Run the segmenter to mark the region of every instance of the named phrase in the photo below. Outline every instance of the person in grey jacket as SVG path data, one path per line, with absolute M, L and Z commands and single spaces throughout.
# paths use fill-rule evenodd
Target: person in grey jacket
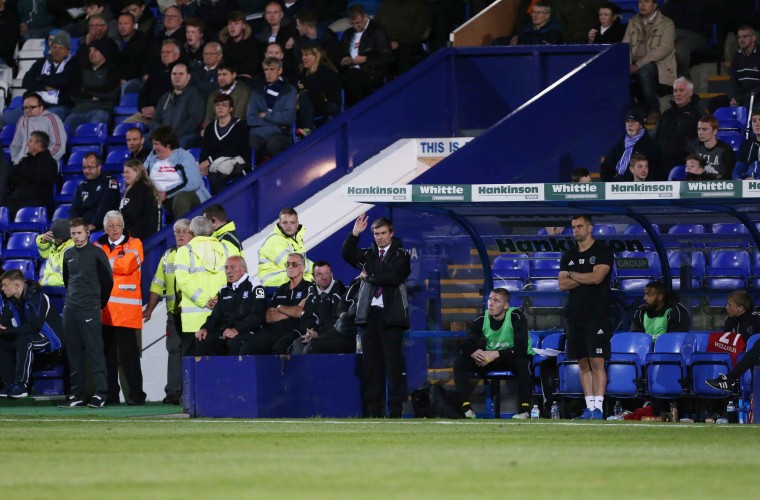
M 171 127 L 178 138 L 180 148 L 190 148 L 200 145 L 200 129 L 204 116 L 205 102 L 201 93 L 196 87 L 190 85 L 191 75 L 185 63 L 177 63 L 172 67 L 171 76 L 173 90 L 162 95 L 157 104 L 151 125 L 154 128 L 165 126 Z
M 358 293 L 355 324 L 360 326 L 364 361 L 365 389 L 364 399 L 366 416 L 373 418 L 385 417 L 385 378 L 387 378 L 388 398 L 388 417 L 400 419 L 403 403 L 407 395 L 406 381 L 404 377 L 402 349 L 403 333 L 409 326 L 409 313 L 405 282 L 411 272 L 409 255 L 402 247 L 401 240 L 395 237 L 392 221 L 380 217 L 372 223 L 373 245 L 367 248 L 358 248 L 359 236 L 368 226 L 368 217 L 363 213 L 356 221 L 342 248 L 342 256 L 347 263 L 361 271 L 359 277 L 363 280 Z
M 90 232 L 84 219 L 75 218 L 70 221 L 70 233 L 74 246 L 65 251 L 63 259 L 63 278 L 66 289 L 63 318 L 64 330 L 64 341 L 71 371 L 71 393 L 59 407 L 64 408 L 74 408 L 88 406 L 96 408 L 105 406 L 108 393 L 104 348 L 102 336 L 101 310 L 108 302 L 113 285 L 112 269 L 103 250 L 89 242 Z M 93 378 L 94 394 L 87 405 L 86 401 L 87 377 L 86 367 L 89 362 Z

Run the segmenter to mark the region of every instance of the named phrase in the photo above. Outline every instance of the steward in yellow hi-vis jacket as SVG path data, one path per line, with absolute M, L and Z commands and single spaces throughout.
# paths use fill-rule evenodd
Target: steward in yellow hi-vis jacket
M 288 255 L 292 253 L 299 253 L 305 256 L 306 250 L 303 240 L 305 228 L 299 224 L 297 212 L 291 208 L 283 208 L 273 231 L 267 238 L 259 250 L 258 277 L 264 287 L 275 287 L 290 282 L 286 272 L 286 264 Z M 313 281 L 312 269 L 314 264 L 307 258 L 303 278 L 308 281 Z
M 63 277 L 62 273 L 63 265 L 63 252 L 75 244 L 70 238 L 69 221 L 66 219 L 56 219 L 51 225 L 50 230 L 40 235 L 36 239 L 36 243 L 41 259 L 47 259 L 44 266 L 43 274 L 40 278 L 40 284 L 43 286 L 63 286 Z

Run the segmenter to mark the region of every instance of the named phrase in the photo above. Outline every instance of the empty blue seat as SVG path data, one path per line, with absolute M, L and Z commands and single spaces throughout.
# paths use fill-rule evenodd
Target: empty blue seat
M 21 96 L 16 96 L 11 99 L 11 100 L 7 107 L 7 109 L 15 109 L 22 108 L 23 101 L 23 97 Z
M 691 254 L 691 260 L 692 288 L 700 288 L 705 276 L 705 271 L 706 267 L 704 254 L 700 251 L 693 251 Z M 681 280 L 680 275 L 682 266 L 689 263 L 684 260 L 689 258 L 680 251 L 674 251 L 669 254 L 668 259 L 669 266 L 671 270 L 672 282 L 673 288 L 677 290 L 681 288 Z
M 89 153 L 91 152 L 100 155 L 100 147 L 95 144 L 87 144 L 85 145 L 75 145 L 70 148 L 70 153 Z
M 737 131 L 725 131 L 719 130 L 717 133 L 717 139 L 722 141 L 730 145 L 735 153 L 738 152 L 739 148 L 744 140 L 744 136 L 741 132 Z
M 8 259 L 3 262 L 3 271 L 20 270 L 24 275 L 25 279 L 36 281 L 37 279 L 35 261 L 28 259 Z
M 52 220 L 63 219 L 69 219 L 69 212 L 71 208 L 71 204 L 61 204 L 55 208 L 53 215 Z
M 718 120 L 718 130 L 729 130 L 742 131 L 747 128 L 747 124 L 748 112 L 746 107 L 742 106 L 730 106 L 715 109 L 713 116 Z
M 557 279 L 560 269 L 561 252 L 533 252 L 529 274 L 531 280 L 540 279 Z
M 669 228 L 668 234 L 675 235 L 705 234 L 705 229 L 702 224 L 676 224 Z
M 624 230 L 623 235 L 645 235 L 647 234 L 642 226 L 638 224 L 629 224 Z M 651 224 L 657 233 L 659 233 L 659 226 L 656 224 Z
M 742 284 L 739 288 L 746 287 L 750 274 L 750 263 L 749 254 L 745 251 L 720 251 L 711 253 L 710 263 L 706 269 L 706 277 L 708 288 L 712 288 L 713 278 L 728 278 L 740 280 Z
M 8 207 L 4 206 L 0 206 L 0 233 L 7 233 L 10 229 L 10 219 Z
M 717 234 L 748 234 L 748 229 L 744 224 L 738 223 L 717 223 L 712 225 L 712 233 Z
M 15 132 L 16 124 L 9 124 L 3 126 L 0 130 L 0 141 L 4 145 L 9 145 L 12 141 Z
M 126 145 L 126 135 L 127 131 L 133 128 L 139 128 L 144 134 L 145 128 L 144 124 L 140 123 L 123 123 L 123 122 L 116 125 L 113 130 L 110 136 L 107 137 L 107 144 L 122 145 Z
M 611 338 L 611 356 L 607 364 L 607 379 L 606 393 L 611 396 L 622 398 L 633 398 L 638 396 L 643 392 L 644 366 L 646 355 L 651 351 L 652 337 L 646 333 L 636 332 L 619 332 Z
M 750 271 L 751 286 L 757 289 L 760 285 L 760 251 L 756 251 L 751 254 Z
M 134 114 L 138 112 L 138 93 L 127 93 L 122 96 L 118 106 L 114 107 L 114 114 L 118 116 L 118 115 L 122 115 L 126 116 Z
M 55 200 L 56 204 L 60 204 L 65 203 L 69 204 L 73 201 L 77 188 L 82 181 L 78 179 L 68 179 L 63 182 L 60 192 L 55 195 Z M 54 215 L 54 219 L 56 218 Z
M 101 230 L 97 231 L 93 231 L 90 235 L 90 241 L 91 243 L 95 243 L 99 238 L 105 234 L 105 232 Z
M 70 154 L 67 159 L 62 169 L 62 174 L 82 174 L 83 158 L 90 152 L 79 151 L 75 151 Z
M 659 257 L 656 252 L 622 252 L 620 256 L 629 259 L 637 259 L 642 261 L 646 260 L 646 266 L 641 266 L 641 269 L 628 268 L 619 264 L 615 266 L 618 283 L 624 280 L 633 278 L 640 279 L 656 280 L 661 278 L 662 272 Z
M 122 173 L 124 164 L 129 158 L 131 153 L 126 149 L 116 149 L 112 150 L 107 154 L 105 162 L 103 166 L 103 170 L 110 173 Z
M 540 279 L 535 281 L 531 282 L 532 291 L 537 293 L 531 296 L 531 306 L 535 308 L 548 308 L 557 309 L 563 306 L 564 295 L 559 294 L 560 291 L 558 283 L 558 279 Z M 548 292 L 551 293 L 542 295 L 541 292 Z
M 623 278 L 618 280 L 618 287 L 621 291 L 626 292 L 641 292 L 645 289 L 646 285 L 652 281 L 650 278 Z
M 520 279 L 525 281 L 529 278 L 530 262 L 526 254 L 521 254 L 517 255 L 511 254 L 509 255 L 501 255 L 496 258 L 493 263 L 492 270 L 494 277 L 500 279 Z
M 10 225 L 10 230 L 15 232 L 32 231 L 44 232 L 48 225 L 47 211 L 46 207 L 22 207 L 16 214 L 14 221 Z
M 678 398 L 688 393 L 688 386 L 687 373 L 689 360 L 694 348 L 695 338 L 693 334 L 682 332 L 669 332 L 658 336 L 654 345 L 654 351 L 646 354 L 647 393 L 650 397 L 669 399 Z
M 13 259 L 17 258 L 35 260 L 39 259 L 39 253 L 36 244 L 36 238 L 39 233 L 31 232 L 18 232 L 10 234 L 3 255 L 7 259 Z
M 74 132 L 68 138 L 68 144 L 72 146 L 75 145 L 97 145 L 102 148 L 105 142 L 107 134 L 107 125 L 104 123 L 85 123 L 78 126 Z
M 493 284 L 493 288 L 503 288 L 511 292 L 520 291 L 524 289 L 524 281 L 517 279 L 494 279 Z M 510 305 L 516 307 L 522 307 L 523 303 L 523 297 L 511 296 L 510 299 Z
M 611 235 L 616 235 L 616 230 L 614 226 L 610 224 L 599 224 L 595 223 L 592 227 L 592 235 L 596 236 Z
M 583 390 L 580 381 L 580 370 L 577 360 L 569 360 L 565 353 L 560 353 L 557 358 L 559 380 L 559 384 L 557 394 L 566 397 L 583 397 Z

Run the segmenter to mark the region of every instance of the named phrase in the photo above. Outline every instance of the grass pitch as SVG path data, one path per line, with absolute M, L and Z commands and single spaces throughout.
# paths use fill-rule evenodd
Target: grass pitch
M 130 417 L 126 406 L 100 410 L 0 409 L 0 491 L 3 498 L 289 498 L 426 498 L 753 498 L 756 493 L 756 472 L 760 466 L 760 426 L 720 426 L 700 424 L 646 424 L 619 422 L 521 421 L 321 420 L 215 420 Z M 167 412 L 159 404 L 153 413 Z M 152 413 L 147 406 L 141 414 Z

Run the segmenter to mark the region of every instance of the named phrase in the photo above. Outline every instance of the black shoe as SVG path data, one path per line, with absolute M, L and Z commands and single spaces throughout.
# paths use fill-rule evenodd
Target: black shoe
M 130 399 L 126 401 L 129 406 L 141 406 L 145 405 L 145 400 L 140 400 L 138 401 Z
M 100 396 L 96 395 L 91 398 L 91 399 L 87 406 L 93 408 L 102 408 L 106 406 L 106 400 Z
M 72 408 L 83 408 L 87 406 L 84 400 L 76 396 L 72 395 L 66 398 L 63 403 L 59 404 L 59 408 L 65 409 Z
M 720 374 L 717 378 L 713 379 L 709 379 L 704 382 L 714 389 L 730 393 L 735 391 L 736 381 L 728 379 L 727 374 Z
M 179 397 L 171 396 L 166 396 L 162 401 L 163 404 L 177 405 L 181 403 L 180 402 Z

